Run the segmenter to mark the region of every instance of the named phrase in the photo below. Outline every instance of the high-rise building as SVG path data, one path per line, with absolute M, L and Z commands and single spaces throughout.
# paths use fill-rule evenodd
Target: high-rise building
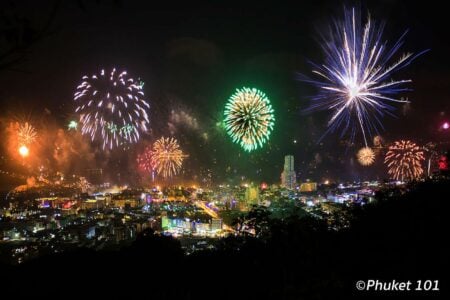
M 286 155 L 285 158 L 284 167 L 283 171 L 281 175 L 281 183 L 282 187 L 284 187 L 288 189 L 294 189 L 296 185 L 296 176 L 294 168 L 294 157 L 291 155 Z
M 249 208 L 253 205 L 258 205 L 259 199 L 259 188 L 257 187 L 252 184 L 248 186 L 245 191 L 245 202 L 248 208 L 249 206 Z

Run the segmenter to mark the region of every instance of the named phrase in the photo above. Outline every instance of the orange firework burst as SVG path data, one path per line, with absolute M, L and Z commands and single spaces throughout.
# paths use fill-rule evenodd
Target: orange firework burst
M 158 174 L 162 175 L 164 178 L 168 178 L 178 174 L 181 168 L 183 161 L 187 156 L 182 151 L 179 147 L 177 140 L 173 138 L 166 138 L 162 137 L 153 144 L 153 149 L 151 153 L 152 160 L 152 164 Z
M 363 148 L 362 148 L 358 151 L 357 156 L 359 163 L 364 166 L 367 166 L 372 165 L 375 159 L 375 155 L 374 151 L 370 148 L 369 147 L 365 147 Z
M 21 145 L 29 145 L 34 142 L 35 138 L 36 140 L 37 135 L 36 131 L 33 126 L 27 122 L 19 126 L 18 133 L 18 143 Z
M 419 178 L 423 173 L 422 163 L 424 160 L 424 154 L 420 147 L 411 141 L 405 140 L 396 141 L 396 142 L 390 146 L 388 151 L 386 154 L 384 162 L 388 168 L 388 173 L 393 179 L 402 181 L 407 180 L 411 180 Z

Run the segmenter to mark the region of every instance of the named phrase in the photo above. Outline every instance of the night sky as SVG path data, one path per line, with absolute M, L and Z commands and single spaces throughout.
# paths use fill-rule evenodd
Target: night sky
M 296 80 L 296 73 L 310 74 L 311 68 L 308 61 L 320 62 L 323 58 L 316 33 L 326 30 L 333 17 L 342 16 L 344 3 L 337 1 L 303 1 L 291 6 L 262 4 L 254 5 L 237 5 L 187 4 L 183 6 L 173 3 L 164 7 L 151 1 L 81 1 L 61 1 L 47 33 L 28 49 L 22 60 L 12 65 L 0 68 L 0 116 L 3 140 L 7 140 L 5 129 L 11 120 L 30 121 L 42 132 L 64 128 L 74 116 L 73 94 L 83 75 L 90 75 L 114 67 L 127 70 L 129 74 L 145 82 L 144 91 L 151 106 L 151 131 L 136 145 L 125 151 L 119 149 L 107 154 L 85 140 L 88 145 L 77 147 L 76 163 L 53 163 L 55 152 L 47 152 L 49 165 L 64 172 L 82 174 L 86 168 L 96 166 L 107 170 L 112 181 L 118 180 L 117 173 L 121 172 L 120 181 L 128 184 L 136 178 L 136 154 L 161 135 L 176 137 L 189 158 L 185 161 L 183 178 L 200 182 L 210 175 L 213 182 L 228 180 L 238 182 L 241 178 L 278 184 L 285 154 L 295 155 L 295 167 L 301 180 L 351 180 L 387 177 L 380 156 L 374 167 L 364 168 L 356 163 L 355 153 L 362 145 L 361 136 L 357 136 L 353 144 L 335 134 L 319 140 L 326 129 L 327 112 L 308 114 L 302 112 L 309 104 L 309 97 L 317 91 L 306 83 Z M 441 121 L 448 118 L 450 85 L 448 40 L 450 29 L 446 10 L 438 2 L 388 1 L 360 1 L 363 13 L 369 10 L 373 19 L 387 21 L 384 38 L 393 43 L 405 30 L 409 30 L 400 53 L 431 49 L 407 68 L 393 75 L 395 79 L 413 79 L 412 92 L 401 94 L 413 103 L 398 109 L 396 118 L 384 119 L 385 129 L 381 134 L 387 143 L 400 138 L 411 139 L 419 143 L 449 141 L 449 135 L 437 130 Z M 244 152 L 216 125 L 222 118 L 225 102 L 235 89 L 242 86 L 256 87 L 264 91 L 271 100 L 275 110 L 276 124 L 269 143 L 265 147 L 250 154 Z M 2 1 L 1 24 L 4 29 L 9 16 L 16 14 L 29 21 L 32 28 L 40 28 L 54 6 L 54 1 Z M 5 169 L 19 168 L 8 156 L 7 146 L 3 143 L 1 167 Z M 5 30 L 0 37 L 1 54 L 7 49 Z

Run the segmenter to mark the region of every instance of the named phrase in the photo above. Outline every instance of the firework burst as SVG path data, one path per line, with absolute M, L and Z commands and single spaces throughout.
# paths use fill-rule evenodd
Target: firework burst
M 140 169 L 146 172 L 152 172 L 154 169 L 152 157 L 152 148 L 151 146 L 147 146 L 142 153 L 138 155 L 137 160 L 138 165 L 139 169 Z
M 18 144 L 21 145 L 29 145 L 34 142 L 37 136 L 36 130 L 35 130 L 33 126 L 26 122 L 19 127 L 17 135 L 18 139 Z
M 74 99 L 78 105 L 75 112 L 79 114 L 79 119 L 82 126 L 81 130 L 82 134 L 90 135 L 92 141 L 98 139 L 102 139 L 103 149 L 111 148 L 127 143 L 134 143 L 139 140 L 141 132 L 146 132 L 149 119 L 147 112 L 149 105 L 144 99 L 144 93 L 142 89 L 142 84 L 129 77 L 126 71 L 118 72 L 115 68 L 108 74 L 102 69 L 99 75 L 84 76 L 74 95 Z
M 388 151 L 386 154 L 384 162 L 388 168 L 388 173 L 393 179 L 402 181 L 407 180 L 411 180 L 419 178 L 423 173 L 422 164 L 424 160 L 424 153 L 419 146 L 414 143 L 410 141 L 405 140 L 396 141 L 392 146 L 390 146 Z
M 383 37 L 384 24 L 378 24 L 369 19 L 363 26 L 360 15 L 353 10 L 344 12 L 344 20 L 335 22 L 334 26 L 330 28 L 330 35 L 324 39 L 322 46 L 326 59 L 322 65 L 314 65 L 313 73 L 318 76 L 318 79 L 303 79 L 318 87 L 319 93 L 313 100 L 310 110 L 324 110 L 333 111 L 328 123 L 327 133 L 340 129 L 343 137 L 349 130 L 353 139 L 357 131 L 361 132 L 367 148 L 367 136 L 378 132 L 385 114 L 391 115 L 395 108 L 392 104 L 409 102 L 408 101 L 396 98 L 396 94 L 409 90 L 403 86 L 412 80 L 392 80 L 391 75 L 400 69 L 407 66 L 413 59 L 424 52 L 414 55 L 410 53 L 404 54 L 396 60 L 392 60 L 403 43 L 404 33 L 392 47 L 388 47 Z
M 357 154 L 357 158 L 359 163 L 364 166 L 369 166 L 373 164 L 375 160 L 375 155 L 374 151 L 370 148 L 368 147 L 364 147 L 359 150 Z
M 225 107 L 225 114 L 224 125 L 227 132 L 234 142 L 239 144 L 244 150 L 249 152 L 263 146 L 267 141 L 273 128 L 275 119 L 273 115 L 274 111 L 267 96 L 261 91 L 254 88 L 245 88 L 237 89 L 235 93 L 231 96 Z
M 173 138 L 166 138 L 162 137 L 153 144 L 153 148 L 151 154 L 151 163 L 158 174 L 165 178 L 168 178 L 178 174 L 182 166 L 183 161 L 187 156 L 182 151 L 179 147 L 177 140 Z

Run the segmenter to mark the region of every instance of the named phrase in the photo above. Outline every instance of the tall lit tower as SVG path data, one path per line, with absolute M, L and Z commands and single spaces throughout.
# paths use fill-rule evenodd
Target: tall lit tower
M 293 155 L 286 155 L 285 158 L 284 167 L 283 171 L 281 175 L 281 185 L 286 188 L 290 189 L 294 189 L 296 184 L 296 176 L 294 168 L 294 159 Z

